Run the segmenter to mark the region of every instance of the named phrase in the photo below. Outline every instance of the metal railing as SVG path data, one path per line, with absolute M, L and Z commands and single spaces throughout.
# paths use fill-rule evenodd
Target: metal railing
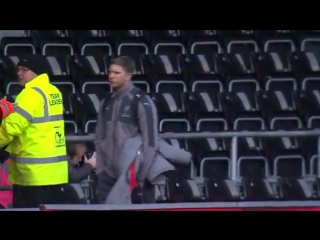
M 174 133 L 165 133 L 159 134 L 161 138 L 166 139 L 182 139 L 205 138 L 231 138 L 231 179 L 235 180 L 238 178 L 237 173 L 238 146 L 237 142 L 239 138 L 253 137 L 258 138 L 266 138 L 289 137 L 318 137 L 318 155 L 317 153 L 318 162 L 317 166 L 318 170 L 318 177 L 320 177 L 320 130 L 301 130 L 297 131 L 267 131 L 239 132 L 235 131 L 213 132 L 196 132 Z M 90 142 L 95 140 L 95 136 L 93 133 L 92 135 L 74 136 L 67 136 L 67 141 L 79 141 Z M 0 185 L 0 191 L 2 188 Z

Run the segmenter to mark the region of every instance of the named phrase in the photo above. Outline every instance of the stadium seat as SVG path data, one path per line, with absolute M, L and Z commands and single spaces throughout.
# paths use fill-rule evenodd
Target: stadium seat
M 296 47 L 294 41 L 286 36 L 278 36 L 276 37 L 272 36 L 270 37 L 266 37 L 262 39 L 263 51 L 266 52 L 273 52 L 286 55 L 287 54 L 290 52 L 294 52 L 296 51 Z
M 108 32 L 105 30 L 68 30 L 69 34 L 69 36 L 73 39 L 77 41 L 85 39 L 93 38 L 106 37 L 108 36 Z
M 151 44 L 152 53 L 155 54 L 164 54 L 168 55 L 185 54 L 187 51 L 183 43 L 178 39 L 170 38 L 172 39 L 164 40 L 153 40 Z
M 32 38 L 26 37 L 3 37 L 1 40 L 2 55 L 22 56 L 27 54 L 31 54 L 36 53 L 36 49 L 33 43 Z
M 189 40 L 196 39 L 207 40 L 211 40 L 216 38 L 218 33 L 217 34 L 217 30 L 180 30 L 181 36 L 182 36 L 184 40 L 188 41 Z
M 276 91 L 278 90 L 284 92 L 290 92 L 298 90 L 298 82 L 295 78 L 291 77 L 283 77 L 279 78 L 275 77 L 267 77 L 262 80 L 261 88 L 267 91 Z
M 23 88 L 20 86 L 18 82 L 17 71 L 16 65 L 17 65 L 21 58 L 22 57 L 14 56 L 2 56 L 1 59 L 1 65 L 0 63 L 1 71 L 1 82 L 0 80 L 1 87 L 6 95 L 10 95 L 13 99 L 20 93 Z
M 41 39 L 46 38 L 46 39 L 51 38 L 62 38 L 69 37 L 69 31 L 67 30 L 30 30 L 30 36 L 34 37 L 32 38 L 37 38 Z
M 196 124 L 198 120 L 204 118 L 208 119 L 219 118 L 223 117 L 221 103 L 218 93 L 219 92 L 190 92 L 182 94 L 182 99 L 184 103 L 185 108 L 188 113 L 189 118 L 194 125 Z
M 187 119 L 179 118 L 174 118 L 170 119 L 162 119 L 159 124 L 159 131 L 162 132 L 169 132 L 178 133 L 189 132 L 191 129 L 189 121 Z
M 64 116 L 65 126 L 65 130 L 66 134 L 74 135 L 78 133 L 79 129 L 78 130 L 77 117 L 77 109 L 73 108 L 75 107 L 72 97 L 73 97 L 73 94 L 69 94 L 65 96 L 63 96 L 63 100 L 64 112 L 63 111 Z
M 293 67 L 295 68 L 296 73 L 299 77 L 299 84 L 302 90 L 308 90 L 319 89 L 320 85 L 320 73 L 319 60 L 318 56 L 316 52 L 303 52 L 299 53 L 293 54 L 291 58 Z
M 248 36 L 252 36 L 255 32 L 255 30 L 217 30 L 217 33 L 221 36 L 219 37 L 224 37 L 224 38 L 229 37 L 233 37 L 246 36 L 244 37 Z
M 93 94 L 79 94 L 75 97 L 79 100 L 77 101 L 78 107 L 78 115 L 80 116 L 82 124 L 83 124 L 83 129 L 84 133 L 88 134 L 92 134 L 95 133 L 95 129 L 97 117 L 97 114 L 99 109 L 100 101 L 96 95 L 92 93 Z
M 234 201 L 239 201 L 240 199 L 240 193 L 236 183 L 233 181 L 229 179 L 207 179 L 206 178 L 204 190 L 205 189 L 206 200 L 209 201 L 225 202 Z
M 238 117 L 242 117 L 246 118 L 251 117 L 258 117 L 262 116 L 260 110 L 258 103 L 256 100 L 255 93 L 250 91 L 246 92 L 242 92 L 238 91 L 240 92 L 233 92 L 221 93 L 220 96 L 220 100 L 222 107 L 223 110 L 226 116 L 229 121 L 235 121 Z
M 281 46 L 277 43 L 273 44 L 274 42 L 273 40 L 277 40 L 277 39 L 284 40 L 288 40 L 286 39 L 293 40 L 295 44 L 297 37 L 297 36 L 295 33 L 295 31 L 287 30 L 255 30 L 254 33 L 255 37 L 260 44 L 261 42 L 261 50 L 265 52 L 269 52 L 267 51 L 265 51 L 264 45 L 268 40 L 272 40 L 268 45 L 272 42 L 272 47 L 276 45 Z M 285 44 L 283 41 L 283 46 L 284 44 L 287 48 L 289 44 L 290 43 Z M 282 49 L 285 51 L 286 51 L 286 49 Z
M 219 132 L 228 130 L 228 125 L 222 114 L 221 107 L 217 93 L 206 93 L 208 92 L 201 93 L 195 92 L 197 93 L 185 93 L 183 97 L 188 114 L 194 129 L 197 131 L 206 132 Z M 229 157 L 227 152 L 226 139 L 216 139 L 214 138 L 202 139 L 203 138 L 191 140 L 192 151 L 195 155 L 195 162 L 199 171 L 200 177 L 222 179 L 229 176 Z
M 207 38 L 193 39 L 189 40 L 188 43 L 188 50 L 190 54 L 208 54 L 212 56 L 215 54 L 219 54 L 223 52 L 222 46 L 221 45 L 217 38 L 210 37 L 209 40 L 207 36 Z
M 181 73 L 186 83 L 188 88 L 193 92 L 210 92 L 223 91 L 223 84 L 221 83 L 222 73 L 221 65 L 218 59 L 212 55 L 206 53 L 203 54 L 196 54 L 178 55 L 178 59 L 180 64 Z
M 241 53 L 237 53 L 235 54 L 225 54 L 220 56 L 221 61 L 224 71 L 224 75 L 228 77 L 226 77 L 225 85 L 227 86 L 227 92 L 236 92 L 245 94 L 247 97 L 251 98 L 254 96 L 254 92 L 260 90 L 260 85 L 255 74 L 254 75 L 255 70 L 251 63 L 250 55 L 245 54 Z
M 143 60 L 145 64 L 147 71 L 151 77 L 154 90 L 156 93 L 161 92 L 175 92 L 179 93 L 187 91 L 187 86 L 182 77 L 180 70 L 180 63 L 178 57 L 175 55 L 170 55 L 160 54 L 158 55 L 152 54 L 145 56 Z
M 68 184 L 64 186 L 64 204 L 86 204 L 86 199 L 82 187 L 81 189 L 81 184 L 77 183 L 71 183 L 73 184 Z
M 187 75 L 195 75 L 199 77 L 204 77 L 204 75 L 210 75 L 221 74 L 221 67 L 217 61 L 217 58 L 213 55 L 206 53 L 202 54 L 195 54 L 179 55 L 178 58 L 180 62 L 181 70 L 181 72 Z
M 192 150 L 195 155 L 195 163 L 199 171 L 200 177 L 210 179 L 226 179 L 230 177 L 230 160 L 229 155 L 227 149 L 227 142 L 225 139 L 215 138 L 203 138 L 199 139 L 192 140 L 193 146 Z M 217 132 L 224 131 L 228 130 L 228 126 L 226 121 L 222 118 L 208 119 L 203 118 L 198 120 L 196 127 L 196 131 L 205 132 Z
M 271 184 L 268 180 L 267 178 L 242 178 L 242 180 L 241 184 L 243 188 L 243 194 L 244 200 L 249 201 L 269 201 L 276 200 L 277 198 L 277 194 L 273 189 Z
M 199 188 L 194 180 L 190 180 L 180 179 L 176 177 L 175 178 L 171 177 L 171 178 L 166 180 L 166 197 L 165 195 L 166 202 L 170 203 L 191 202 L 198 202 L 202 201 L 200 189 Z
M 228 39 L 226 41 L 226 53 L 238 53 L 244 56 L 248 56 L 253 52 L 259 52 L 259 48 L 257 42 L 253 39 L 249 37 L 234 37 L 236 38 Z
M 285 200 L 296 200 L 300 201 L 307 200 L 311 199 L 313 196 L 312 190 L 304 179 L 284 178 L 280 179 L 279 179 L 280 199 Z
M 310 175 L 314 177 L 317 176 L 318 172 L 318 143 L 319 137 L 315 136 L 316 137 L 307 137 L 301 138 L 301 148 L 305 157 L 306 160 L 307 170 Z M 320 114 L 315 115 L 313 111 L 309 111 L 305 118 L 307 125 L 307 129 L 311 130 L 316 129 L 320 129 Z
M 152 97 L 156 105 L 158 110 L 159 120 L 160 122 L 165 119 L 177 119 L 181 118 L 183 119 L 187 118 L 187 116 L 180 93 L 157 93 L 152 95 Z
M 148 45 L 139 37 L 131 37 L 133 38 L 126 39 L 122 38 L 117 41 L 116 48 L 116 54 L 120 56 L 121 55 L 123 56 L 134 55 L 149 54 L 150 51 Z
M 134 77 L 136 78 L 132 79 L 132 82 L 135 86 L 144 91 L 147 93 L 150 93 L 151 89 L 150 85 L 146 80 L 142 78 L 141 79 L 138 77 Z
M 291 62 L 289 59 L 289 54 L 283 50 L 283 51 L 274 52 L 254 53 L 251 54 L 252 63 L 254 68 L 262 79 L 263 83 L 267 82 L 270 78 L 294 77 L 294 71 L 291 66 Z
M 277 37 L 281 37 L 283 36 L 292 34 L 293 31 L 291 30 L 255 30 L 256 34 L 260 35 L 262 37 L 270 36 Z
M 71 72 L 75 75 L 92 76 L 96 76 L 105 75 L 107 72 L 108 57 L 107 56 L 93 55 L 76 55 L 72 56 L 68 56 L 68 61 Z
M 116 41 L 123 39 L 130 40 L 143 40 L 144 38 L 144 30 L 106 30 L 108 36 L 109 34 L 110 38 Z
M 78 46 L 80 55 L 87 55 L 92 56 L 103 55 L 112 56 L 113 52 L 113 50 L 111 44 L 104 38 L 100 38 L 90 37 L 92 38 L 87 38 L 79 40 Z
M 221 78 L 217 78 L 209 76 L 207 80 L 194 80 L 192 83 L 191 91 L 194 92 L 200 92 L 215 93 L 222 92 L 224 88 L 224 87 L 220 79 Z
M 159 39 L 162 40 L 172 39 L 176 38 L 180 38 L 181 34 L 180 30 L 143 30 L 143 33 L 145 37 L 149 40 Z
M 99 100 L 103 99 L 107 93 L 112 91 L 110 86 L 106 75 L 108 71 L 109 60 L 108 56 L 98 55 L 76 55 L 68 57 L 68 65 L 73 77 L 75 80 L 76 86 L 80 93 L 92 94 L 96 95 Z
M 244 138 L 237 138 L 238 150 L 238 177 L 243 177 L 249 179 L 261 179 L 269 177 L 269 164 L 265 156 L 263 140 L 259 138 L 251 137 Z M 235 119 L 233 123 L 233 130 L 238 131 L 257 131 L 266 130 L 265 122 L 262 118 L 256 117 L 240 117 Z
M 67 67 L 67 62 L 66 58 L 62 57 L 60 58 L 52 56 L 45 56 L 45 58 L 49 67 L 49 71 L 50 81 L 53 84 L 57 86 L 64 96 L 68 95 L 70 93 L 75 93 L 76 91 L 75 85 L 72 81 L 72 79 Z
M 84 133 L 87 134 L 95 134 L 95 132 L 97 121 L 95 120 L 89 120 L 85 122 L 84 125 Z
M 304 90 L 294 92 L 293 94 L 297 109 L 298 109 L 299 113 L 307 119 L 311 117 L 318 116 L 320 116 L 320 100 L 319 98 L 320 94 L 320 90 L 316 89 L 312 90 L 302 91 Z M 310 126 L 309 122 L 307 125 Z
M 281 91 L 277 90 L 275 91 L 261 91 L 256 93 L 256 98 L 258 103 L 259 109 L 263 112 L 263 116 L 266 117 L 270 118 L 274 116 L 284 116 L 284 114 L 294 113 L 297 114 L 298 112 L 296 106 L 297 105 L 296 100 L 294 96 L 294 92 L 288 91 Z
M 87 81 L 82 85 L 82 89 L 81 93 L 84 93 L 89 95 L 95 98 L 100 101 L 105 98 L 106 94 L 111 92 L 111 89 L 108 82 L 102 82 L 104 81 L 98 82 L 93 82 Z
M 216 53 L 222 53 L 222 47 L 219 41 L 218 40 L 218 35 L 217 30 L 180 30 L 181 35 L 183 39 L 187 44 L 188 52 L 192 54 L 202 54 L 206 53 L 212 55 Z
M 46 55 L 45 57 L 47 62 L 49 66 L 49 74 L 56 76 L 70 76 L 70 73 L 67 65 L 67 61 L 66 57 L 62 55 L 58 56 L 50 55 Z
M 299 178 L 305 176 L 306 170 L 306 163 L 301 151 L 300 141 L 296 138 L 283 137 L 281 138 L 273 138 L 266 140 L 267 144 L 266 149 L 268 156 L 271 161 L 270 168 L 272 169 L 273 175 L 285 178 Z M 277 131 L 289 131 L 303 129 L 303 124 L 300 118 L 292 114 L 291 116 L 277 117 L 272 118 L 269 122 L 269 129 Z
M 253 65 L 251 59 L 250 55 L 238 53 L 232 54 L 234 53 L 230 53 L 228 54 L 223 54 L 219 55 L 219 59 L 221 60 L 222 67 L 225 75 L 227 75 L 235 77 L 253 76 L 253 73 L 255 73 L 255 70 Z
M 45 56 L 45 58 L 49 67 L 49 72 L 50 82 L 54 85 L 61 91 L 63 99 L 64 112 L 64 116 L 67 134 L 74 134 L 78 133 L 78 129 L 76 121 L 76 112 L 73 111 L 74 107 L 72 97 L 76 92 L 76 89 L 68 70 L 66 58 L 62 56 L 58 57 L 52 56 Z
M 318 54 L 320 53 L 320 36 L 319 34 L 317 35 L 309 35 L 301 36 L 299 40 L 299 50 L 302 52 L 312 52 Z
M 297 91 L 294 95 L 298 110 L 303 119 L 306 123 L 307 129 L 320 129 L 320 103 L 319 98 L 320 94 L 319 90 L 315 89 L 313 90 L 301 91 Z M 317 173 L 318 151 L 318 137 L 305 137 L 301 138 L 302 148 L 304 154 L 309 161 L 309 172 L 312 176 Z
M 43 55 L 63 56 L 65 57 L 69 55 L 73 55 L 74 54 L 74 50 L 72 44 L 71 46 L 70 39 L 68 38 L 63 38 L 59 37 L 61 38 L 43 39 L 41 40 L 40 45 L 40 53 Z

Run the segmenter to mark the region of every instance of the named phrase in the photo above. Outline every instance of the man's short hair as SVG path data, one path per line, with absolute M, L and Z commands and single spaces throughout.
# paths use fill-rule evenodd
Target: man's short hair
M 135 70 L 135 62 L 129 57 L 125 56 L 121 56 L 116 58 L 112 60 L 111 59 L 110 65 L 115 64 L 113 65 L 117 65 L 121 67 L 122 67 L 125 72 L 130 74 L 134 74 Z

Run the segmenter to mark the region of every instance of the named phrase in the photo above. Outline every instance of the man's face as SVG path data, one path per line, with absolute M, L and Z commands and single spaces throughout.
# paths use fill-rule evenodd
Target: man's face
M 29 70 L 29 69 L 22 66 L 18 66 L 18 70 L 17 75 L 18 75 L 19 83 L 22 87 L 23 86 L 28 82 L 37 76 L 33 71 Z
M 122 67 L 118 65 L 113 64 L 109 66 L 108 78 L 110 86 L 114 89 L 120 88 L 121 87 L 130 80 L 131 76 L 131 74 L 125 72 L 123 68 Z

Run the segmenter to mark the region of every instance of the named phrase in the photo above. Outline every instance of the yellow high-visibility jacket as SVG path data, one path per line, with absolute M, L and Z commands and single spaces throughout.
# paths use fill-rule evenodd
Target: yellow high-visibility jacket
M 10 144 L 6 149 L 10 154 L 9 181 L 15 184 L 23 186 L 42 186 L 64 184 L 68 182 L 68 166 L 66 154 L 65 132 L 64 129 L 62 94 L 54 85 L 50 84 L 48 74 L 42 74 L 37 77 L 26 84 L 25 87 L 17 97 L 16 100 L 17 107 L 14 113 L 3 119 L 0 129 L 0 148 Z

